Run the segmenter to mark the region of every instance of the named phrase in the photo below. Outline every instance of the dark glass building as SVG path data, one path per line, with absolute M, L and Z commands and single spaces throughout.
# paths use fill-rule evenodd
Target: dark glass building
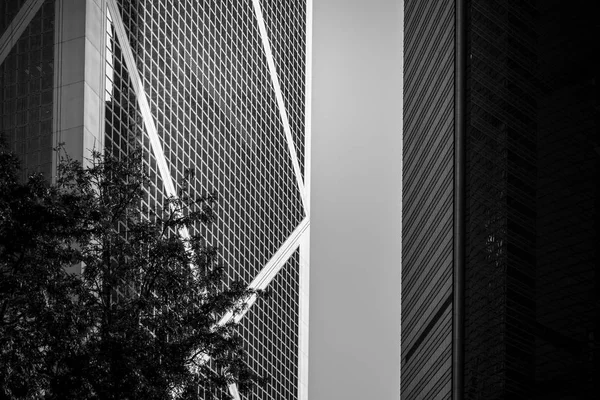
M 600 146 L 598 94 L 599 7 L 596 2 L 482 0 L 423 1 L 407 0 L 405 6 L 404 132 L 402 310 L 402 399 L 593 399 L 600 395 L 600 205 Z
M 218 221 L 205 234 L 210 242 L 221 247 L 228 280 L 246 281 L 251 287 L 272 289 L 272 299 L 254 304 L 241 319 L 241 333 L 244 337 L 251 367 L 270 379 L 267 386 L 255 390 L 250 399 L 307 399 L 308 307 L 308 257 L 310 157 L 310 65 L 311 1 L 243 0 L 226 1 L 212 0 L 0 0 L 0 132 L 23 161 L 23 177 L 35 170 L 52 177 L 57 165 L 53 148 L 61 143 L 72 158 L 85 161 L 93 149 L 127 157 L 129 146 L 143 147 L 147 172 L 153 182 L 145 198 L 150 209 L 176 193 L 187 168 L 195 172 L 192 183 L 198 193 L 218 193 Z M 235 398 L 239 398 L 235 387 L 230 388 Z

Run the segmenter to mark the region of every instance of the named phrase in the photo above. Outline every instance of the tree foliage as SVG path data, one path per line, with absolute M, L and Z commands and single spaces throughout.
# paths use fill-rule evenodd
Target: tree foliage
M 0 399 L 196 399 L 200 390 L 207 398 L 227 396 L 227 385 L 235 382 L 243 394 L 262 380 L 246 365 L 241 339 L 236 332 L 236 322 L 217 323 L 229 311 L 240 313 L 250 296 L 261 295 L 237 282 L 223 286 L 223 269 L 217 250 L 196 233 L 184 239 L 178 232 L 212 222 L 214 218 L 211 196 L 195 198 L 183 189 L 178 198 L 170 198 L 159 209 L 146 209 L 142 205 L 148 183 L 139 152 L 124 160 L 94 153 L 90 167 L 84 168 L 79 162 L 66 158 L 60 163 L 56 183 L 51 185 L 41 176 L 33 174 L 25 184 L 16 179 L 18 160 L 2 148 L 0 157 Z

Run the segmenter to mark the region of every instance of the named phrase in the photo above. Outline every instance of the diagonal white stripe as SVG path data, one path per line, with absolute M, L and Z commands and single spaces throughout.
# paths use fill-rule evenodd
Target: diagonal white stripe
M 252 0 L 264 49 L 267 62 L 269 69 L 272 82 L 275 93 L 287 143 L 291 158 L 298 187 L 306 214 L 308 214 L 308 203 L 304 183 L 302 177 L 297 154 L 293 140 L 289 121 L 282 94 L 280 83 L 278 77 L 270 44 L 259 0 Z
M 267 287 L 279 272 L 294 252 L 299 246 L 302 238 L 309 227 L 309 219 L 307 216 L 297 227 L 250 284 L 248 288 L 261 290 Z M 252 296 L 246 300 L 246 305 L 243 311 L 234 316 L 232 312 L 226 313 L 219 321 L 216 325 L 221 326 L 233 320 L 237 323 L 243 318 L 257 299 L 257 296 Z M 232 385 L 229 390 L 235 400 L 241 400 L 236 387 Z
M 177 196 L 173 182 L 154 122 L 151 111 L 134 58 L 128 38 L 116 4 L 112 0 L 108 0 L 107 3 L 109 11 L 113 20 L 117 37 L 121 46 L 126 66 L 129 72 L 131 84 L 136 94 L 142 117 L 146 130 L 149 136 L 151 146 L 157 162 L 166 193 L 172 196 Z M 241 400 L 236 384 L 230 384 L 229 389 L 230 393 L 234 400 Z M 179 232 L 183 239 L 190 237 L 188 229 L 184 227 Z
M 310 222 L 308 216 L 300 222 L 300 223 L 297 227 L 286 240 L 269 261 L 250 284 L 249 287 L 252 289 L 256 289 L 261 290 L 267 287 L 290 257 L 297 248 L 303 234 L 309 226 Z
M 41 6 L 45 0 L 27 0 L 21 7 L 10 24 L 0 38 L 0 65 L 2 64 L 7 56 L 10 52 Z
M 166 194 L 170 196 L 175 196 L 177 195 L 171 174 L 166 160 L 152 115 L 151 110 L 134 57 L 118 7 L 114 0 L 107 0 L 107 6 L 115 28 L 115 32 L 121 48 L 125 63 L 129 73 L 130 82 L 137 98 L 142 118 L 157 164 L 163 183 Z M 190 237 L 188 229 L 185 227 L 180 229 L 180 235 L 185 239 Z
M 291 256 L 298 247 L 305 231 L 309 226 L 310 222 L 307 216 L 291 234 L 249 285 L 249 288 L 260 290 L 264 289 L 268 286 Z M 232 312 L 225 314 L 218 323 L 220 325 L 226 324 L 232 320 L 239 322 L 256 300 L 256 296 L 251 296 L 247 301 L 246 308 L 240 313 L 234 316 Z
M 112 18 L 116 34 L 122 49 L 122 53 L 128 70 L 132 87 L 136 95 L 142 117 L 159 170 L 167 195 L 176 196 L 175 188 L 154 122 L 149 104 L 135 60 L 115 0 L 107 0 L 107 5 Z M 304 207 L 308 215 L 308 203 L 295 148 L 276 70 L 267 36 L 266 29 L 258 1 L 253 0 L 261 34 L 280 112 L 297 182 Z M 250 284 L 249 287 L 255 289 L 263 289 L 267 287 L 300 244 L 300 241 L 309 224 L 308 216 L 299 225 Z M 243 312 L 235 316 L 235 321 L 239 322 L 256 300 L 255 296 L 247 300 L 247 306 Z M 229 390 L 235 400 L 241 400 L 236 385 L 230 385 Z M 219 321 L 218 325 L 225 324 L 234 318 L 233 313 L 228 313 Z M 189 238 L 189 231 L 185 228 L 180 231 L 182 238 Z

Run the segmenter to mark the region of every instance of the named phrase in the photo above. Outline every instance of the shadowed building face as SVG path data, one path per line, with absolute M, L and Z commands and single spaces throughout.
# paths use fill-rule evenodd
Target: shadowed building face
M 597 393 L 599 366 L 595 352 L 600 332 L 599 295 L 600 265 L 596 249 L 599 230 L 599 174 L 597 89 L 598 69 L 590 55 L 597 52 L 597 4 L 580 2 L 567 5 L 554 1 L 521 2 L 472 0 L 436 2 L 405 1 L 405 86 L 403 206 L 402 397 L 408 399 L 449 398 L 481 399 L 586 398 L 586 393 Z

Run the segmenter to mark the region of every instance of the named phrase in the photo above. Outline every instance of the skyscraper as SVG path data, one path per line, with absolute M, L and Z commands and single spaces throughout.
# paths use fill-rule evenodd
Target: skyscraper
M 271 288 L 272 300 L 256 303 L 243 315 L 241 332 L 245 340 L 251 368 L 270 378 L 268 386 L 255 390 L 251 399 L 302 399 L 307 397 L 308 285 L 308 255 L 310 176 L 310 103 L 311 1 L 287 2 L 260 0 L 213 1 L 87 0 L 0 0 L 0 129 L 14 151 L 23 159 L 24 175 L 37 169 L 51 177 L 57 165 L 52 148 L 61 142 L 71 157 L 84 160 L 93 149 L 126 156 L 131 142 L 144 149 L 146 167 L 153 183 L 147 193 L 147 205 L 161 204 L 167 196 L 176 195 L 186 169 L 195 172 L 192 184 L 199 193 L 216 192 L 218 199 L 218 221 L 206 233 L 208 241 L 221 247 L 229 281 L 239 279 L 256 288 Z
M 600 231 L 600 144 L 597 94 L 598 66 L 591 54 L 598 52 L 597 4 L 588 2 L 477 0 L 435 1 L 405 1 L 404 135 L 402 309 L 402 399 L 580 399 L 595 398 L 600 392 L 600 365 L 598 349 L 600 334 L 600 258 L 596 249 Z

